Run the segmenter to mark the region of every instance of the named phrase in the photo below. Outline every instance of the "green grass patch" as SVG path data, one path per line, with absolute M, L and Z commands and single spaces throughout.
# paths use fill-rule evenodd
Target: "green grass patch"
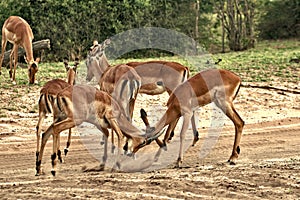
M 266 82 L 275 80 L 280 81 L 285 81 L 297 83 L 300 81 L 300 64 L 288 62 L 293 58 L 300 58 L 300 40 L 280 40 L 278 41 L 265 41 L 259 42 L 256 46 L 256 48 L 245 51 L 214 54 L 212 55 L 209 53 L 194 57 L 189 56 L 181 57 L 177 56 L 153 58 L 135 59 L 124 59 L 110 60 L 111 65 L 136 61 L 162 60 L 175 61 L 189 67 L 192 75 L 203 69 L 211 67 L 216 67 L 230 70 L 236 73 L 241 77 L 243 81 L 252 82 Z M 29 93 L 33 87 L 39 87 L 43 85 L 48 81 L 57 78 L 66 79 L 66 72 L 63 62 L 57 63 L 40 63 L 38 72 L 36 76 L 39 82 L 37 86 L 32 86 L 26 87 Z M 28 80 L 27 69 L 18 68 L 16 72 L 17 86 L 12 85 L 9 78 L 8 69 L 2 68 L 2 74 L 0 77 L 1 88 L 5 88 L 7 89 L 20 87 L 22 85 L 28 86 Z M 82 60 L 78 70 L 81 73 L 80 76 L 85 77 L 86 72 L 85 60 Z M 211 65 L 220 58 L 223 60 L 217 66 Z M 17 93 L 17 89 L 12 91 Z
M 256 82 L 263 82 L 275 80 L 283 81 L 287 81 L 296 83 L 300 81 L 300 64 L 296 63 L 288 62 L 293 58 L 300 58 L 300 40 L 281 40 L 279 41 L 263 41 L 257 44 L 256 48 L 241 52 L 233 52 L 222 54 L 217 54 L 212 57 L 218 58 L 222 58 L 223 61 L 219 64 L 219 67 L 231 70 L 236 72 L 242 77 L 243 81 Z

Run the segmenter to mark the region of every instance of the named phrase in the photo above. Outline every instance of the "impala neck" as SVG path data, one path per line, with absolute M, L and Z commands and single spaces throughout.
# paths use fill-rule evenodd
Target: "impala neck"
M 32 39 L 28 37 L 25 37 L 23 41 L 23 45 L 22 45 L 24 49 L 25 49 L 27 62 L 30 64 L 34 61 L 33 52 L 32 43 Z
M 99 81 L 103 74 L 111 67 L 108 62 L 107 58 L 103 52 L 103 55 L 100 57 L 97 56 L 98 65 L 96 71 L 97 69 L 96 76 L 97 80 Z
M 70 85 L 74 85 L 75 81 L 76 71 L 75 73 L 74 69 L 69 69 L 67 75 L 67 81 Z
M 150 137 L 154 136 L 158 134 L 162 131 L 164 127 L 168 125 L 172 122 L 176 121 L 181 115 L 177 110 L 171 107 L 169 107 L 166 112 L 162 117 L 156 124 L 155 127 L 154 132 L 153 132 L 148 136 Z
M 132 125 L 132 123 L 128 121 L 127 117 L 122 113 L 119 117 L 118 120 L 119 126 L 123 133 L 126 137 L 142 137 L 142 133 L 139 129 Z
M 103 55 L 99 60 L 99 65 L 102 70 L 102 73 L 108 69 L 110 67 L 111 67 L 109 63 L 108 62 L 106 55 L 103 53 Z

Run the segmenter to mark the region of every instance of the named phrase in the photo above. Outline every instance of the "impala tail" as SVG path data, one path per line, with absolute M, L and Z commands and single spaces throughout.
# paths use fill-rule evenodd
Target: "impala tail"
M 189 75 L 189 69 L 186 67 L 183 73 L 182 79 L 181 83 L 182 82 L 186 81 L 189 77 L 190 73 Z

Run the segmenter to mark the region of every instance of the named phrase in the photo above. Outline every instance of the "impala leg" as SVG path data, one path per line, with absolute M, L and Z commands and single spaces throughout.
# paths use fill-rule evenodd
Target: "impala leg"
M 44 134 L 43 132 L 41 147 L 38 160 L 36 163 L 36 168 L 37 172 L 36 175 L 40 175 L 41 171 L 41 165 L 44 149 L 48 139 L 50 136 L 51 135 L 55 135 L 56 133 L 56 137 L 57 137 L 57 134 L 67 129 L 73 128 L 75 125 L 74 121 L 72 119 L 68 118 L 64 120 L 56 123 L 54 123 L 50 126 L 48 128 Z M 53 155 L 52 153 L 53 159 L 51 160 L 55 160 L 54 157 L 54 152 L 55 154 L 55 159 L 56 157 L 57 146 L 57 140 L 54 136 L 54 140 L 53 143 L 56 143 L 56 144 L 53 144 Z M 55 175 L 55 171 L 54 169 L 53 171 L 54 167 L 51 172 L 54 176 Z M 55 132 L 54 131 L 55 129 Z
M 102 129 L 102 130 L 104 134 L 105 135 L 103 139 L 104 139 L 104 153 L 102 159 L 102 163 L 100 165 L 100 171 L 104 171 L 105 166 L 107 159 L 107 153 L 108 143 L 108 139 L 109 131 L 107 129 L 103 128 Z
M 67 140 L 66 147 L 64 150 L 64 152 L 65 156 L 66 156 L 69 150 L 69 147 L 71 143 L 71 131 L 72 133 L 71 129 L 69 129 L 68 136 Z
M 18 61 L 18 45 L 15 44 L 13 47 L 13 53 L 12 51 L 14 59 L 13 62 L 14 60 L 14 67 L 12 75 L 12 83 L 15 84 L 16 84 L 15 77 L 16 69 Z
M 184 114 L 183 119 L 183 124 L 180 134 L 180 143 L 179 154 L 176 164 L 176 166 L 174 167 L 179 168 L 181 163 L 182 163 L 183 155 L 183 144 L 185 137 L 186 132 L 189 126 L 189 123 L 191 119 L 191 115 L 189 114 Z
M 42 135 L 42 139 L 41 146 L 39 151 L 39 155 L 37 155 L 36 166 L 36 176 L 40 175 L 42 173 L 42 169 L 41 165 L 44 149 L 47 142 L 49 138 L 52 133 L 52 131 L 53 123 Z
M 113 120 L 110 120 L 110 124 L 113 130 L 116 132 L 118 140 L 118 144 L 117 157 L 116 162 L 113 168 L 116 169 L 114 168 L 119 168 L 120 170 L 120 162 L 121 148 L 122 150 L 121 144 L 121 140 L 123 135 L 121 130 L 118 125 L 115 119 L 111 119 Z
M 114 137 L 114 132 L 112 128 L 111 133 L 111 146 L 112 144 L 111 148 L 111 152 L 113 155 L 115 150 Z
M 170 123 L 166 132 L 164 139 L 164 143 L 169 142 L 170 142 L 170 141 L 174 135 L 174 130 L 179 120 L 179 118 L 177 118 L 177 119 Z
M 197 129 L 196 122 L 195 111 L 193 111 L 193 114 L 191 120 L 193 133 L 194 135 L 194 139 L 192 145 L 193 146 L 196 144 L 199 139 L 199 134 Z
M 39 154 L 40 148 L 40 139 L 41 125 L 43 122 L 45 117 L 45 113 L 44 112 L 40 112 L 39 115 L 38 124 L 37 122 L 36 131 L 37 142 L 36 153 L 36 161 L 38 161 Z
M 216 104 L 226 115 L 234 124 L 235 128 L 235 136 L 233 148 L 232 153 L 228 161 L 229 163 L 234 165 L 237 159 L 240 152 L 240 143 L 244 122 L 234 108 L 233 104 L 229 101 L 225 101 L 221 102 L 222 101 L 217 101 Z
M 234 108 L 232 104 L 230 112 L 227 113 L 227 115 L 233 122 L 235 126 L 235 137 L 232 154 L 229 159 L 228 162 L 231 164 L 235 164 L 235 160 L 237 159 L 240 152 L 240 143 L 242 132 L 244 126 L 244 122 Z
M 14 52 L 14 48 L 13 48 L 10 55 L 10 68 L 9 73 L 11 81 L 12 79 L 12 74 L 13 76 L 12 72 L 13 68 L 14 56 L 13 57 L 14 53 L 13 50 Z
M 2 45 L 0 60 L 0 76 L 1 74 L 1 70 L 3 62 L 5 50 L 6 49 L 7 41 L 5 37 L 5 34 L 2 34 L 2 43 L 1 47 Z
M 61 162 L 59 163 L 63 163 L 63 161 L 60 149 L 60 134 L 58 134 L 57 139 L 57 147 L 56 145 L 57 150 L 57 154 L 58 160 Z
M 103 135 L 102 138 L 101 142 L 100 140 L 100 145 L 103 145 L 105 141 L 105 137 L 107 136 Z
M 53 138 L 53 151 L 51 156 L 51 160 L 52 166 L 51 173 L 54 177 L 56 173 L 56 166 L 57 162 L 56 157 L 57 159 L 57 146 L 59 141 L 58 137 L 59 139 L 59 135 L 54 133 L 52 134 Z

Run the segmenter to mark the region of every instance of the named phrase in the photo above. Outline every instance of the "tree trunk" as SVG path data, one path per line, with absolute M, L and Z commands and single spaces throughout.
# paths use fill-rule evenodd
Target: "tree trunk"
M 247 0 L 228 0 L 226 1 L 220 1 L 220 6 L 219 4 L 218 12 L 221 17 L 220 18 L 222 26 L 222 52 L 224 52 L 224 47 L 225 31 L 226 33 L 230 50 L 237 51 L 243 50 L 254 47 L 255 39 L 253 18 L 254 20 L 254 3 Z
M 195 40 L 198 41 L 199 37 L 199 18 L 200 4 L 200 0 L 196 0 L 195 7 Z
M 34 42 L 33 43 L 33 50 L 34 54 L 38 53 L 38 52 L 43 50 L 46 49 L 50 49 L 50 40 L 48 39 L 44 39 L 46 40 L 42 40 Z M 3 66 L 7 66 L 9 65 L 10 57 L 11 50 L 9 50 L 4 53 Z M 21 57 L 22 58 L 25 54 L 25 50 L 23 48 L 19 48 L 18 51 L 18 59 L 19 61 Z

